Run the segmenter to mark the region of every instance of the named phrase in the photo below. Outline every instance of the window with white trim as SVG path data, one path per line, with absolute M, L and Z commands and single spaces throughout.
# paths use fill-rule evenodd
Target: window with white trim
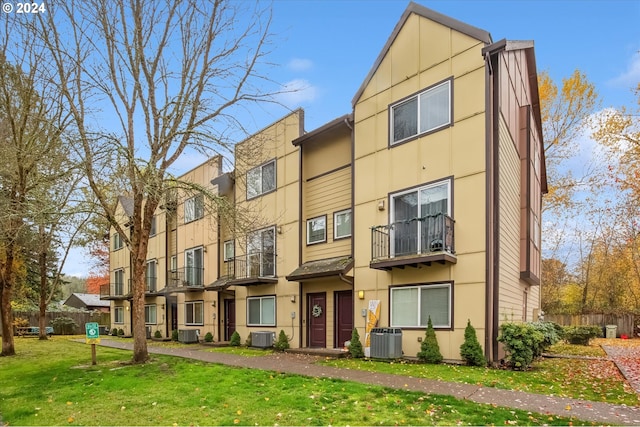
M 225 261 L 229 261 L 233 259 L 235 255 L 234 254 L 234 242 L 233 240 L 229 240 L 224 242 L 223 251 L 223 260 Z
M 348 209 L 334 213 L 334 240 L 337 239 L 349 237 L 351 236 L 351 209 Z
M 392 145 L 405 141 L 417 135 L 433 131 L 451 125 L 451 80 L 446 80 L 419 93 L 395 104 L 390 107 L 390 118 L 391 122 L 390 129 L 390 140 Z
M 452 295 L 452 283 L 436 284 L 410 286 L 391 288 L 391 326 L 396 327 L 426 327 L 430 316 L 434 328 L 450 328 L 452 324 L 452 311 L 451 307 Z
M 204 195 L 198 195 L 184 201 L 184 219 L 185 223 L 191 222 L 201 218 L 204 216 Z
M 247 298 L 247 326 L 276 326 L 275 311 L 275 296 L 267 296 L 265 297 L 251 297 Z
M 203 301 L 192 301 L 190 302 L 185 302 L 185 325 L 203 325 L 204 321 L 204 305 Z
M 124 246 L 123 240 L 121 235 L 119 233 L 115 233 L 113 236 L 113 248 L 114 252 L 116 250 L 122 249 Z
M 307 245 L 318 243 L 326 242 L 326 216 L 321 216 L 307 220 Z
M 119 324 L 125 323 L 124 322 L 124 307 L 120 306 L 116 306 L 118 307 L 115 307 L 114 316 L 114 323 Z
M 276 164 L 275 159 L 262 165 L 249 170 L 246 175 L 246 198 L 249 199 L 254 198 L 271 191 L 275 190 L 276 186 Z
M 145 305 L 145 324 L 156 324 L 157 322 L 157 307 L 154 303 L 154 305 Z

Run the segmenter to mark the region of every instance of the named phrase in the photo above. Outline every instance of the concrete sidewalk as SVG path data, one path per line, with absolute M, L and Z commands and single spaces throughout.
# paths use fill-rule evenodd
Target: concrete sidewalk
M 566 417 L 574 417 L 581 420 L 610 425 L 640 425 L 640 407 L 631 407 L 576 399 L 483 387 L 469 384 L 445 382 L 434 380 L 389 374 L 330 367 L 314 364 L 320 357 L 301 354 L 277 353 L 260 357 L 247 357 L 216 352 L 202 351 L 203 347 L 197 346 L 190 348 L 172 348 L 148 346 L 149 353 L 175 356 L 213 363 L 223 364 L 238 367 L 296 374 L 313 377 L 324 377 L 425 393 L 447 395 L 475 402 L 520 409 L 545 414 Z M 103 338 L 100 345 L 109 347 L 132 350 L 133 344 Z

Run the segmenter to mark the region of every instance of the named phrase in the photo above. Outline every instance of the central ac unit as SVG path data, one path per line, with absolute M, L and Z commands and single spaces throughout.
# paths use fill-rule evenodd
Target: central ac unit
M 178 332 L 178 341 L 182 343 L 196 343 L 200 340 L 198 338 L 199 332 L 198 330 L 188 329 L 179 329 Z
M 275 333 L 267 331 L 261 331 L 259 332 L 251 332 L 251 343 L 252 347 L 267 348 L 272 347 L 275 339 Z

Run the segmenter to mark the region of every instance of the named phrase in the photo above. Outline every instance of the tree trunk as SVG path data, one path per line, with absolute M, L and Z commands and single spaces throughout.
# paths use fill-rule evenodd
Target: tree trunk
M 40 283 L 39 296 L 39 340 L 47 340 L 46 327 L 45 321 L 46 313 L 48 282 L 47 277 L 47 255 L 46 251 L 42 251 L 39 256 Z
M 13 245 L 11 242 L 5 250 L 6 256 L 4 270 L 2 273 L 2 283 L 0 283 L 1 288 L 0 301 L 0 315 L 2 319 L 2 349 L 1 356 L 10 356 L 15 355 L 14 335 L 13 326 L 13 318 L 11 306 L 13 273 Z
M 149 358 L 148 354 L 146 336 L 146 330 L 144 318 L 145 298 L 145 271 L 144 267 L 145 259 L 132 259 L 132 298 L 132 330 L 134 343 L 133 354 L 133 363 L 145 363 Z

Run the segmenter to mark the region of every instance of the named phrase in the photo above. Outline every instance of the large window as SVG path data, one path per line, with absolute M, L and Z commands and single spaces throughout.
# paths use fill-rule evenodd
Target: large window
M 119 307 L 115 307 L 114 318 L 114 323 L 119 324 L 125 323 L 124 322 L 124 307 L 120 306 Z
M 420 134 L 430 132 L 449 125 L 451 122 L 451 81 L 447 80 L 432 87 L 420 93 L 391 106 L 391 145 L 404 141 Z
M 246 180 L 247 190 L 247 199 L 253 198 L 271 191 L 275 190 L 276 186 L 276 163 L 274 159 L 272 161 L 252 169 L 247 172 Z
M 275 276 L 275 229 L 272 227 L 252 233 L 248 236 L 247 249 L 247 259 L 248 277 L 262 277 Z
M 434 328 L 451 328 L 451 299 L 452 285 L 449 283 L 442 284 L 436 284 L 391 288 L 391 326 L 396 327 L 426 327 L 430 316 Z
M 191 302 L 185 302 L 185 325 L 203 325 L 204 321 L 204 305 L 203 301 L 195 301 Z
M 348 209 L 334 213 L 334 239 L 338 239 L 352 236 L 351 235 L 351 209 Z
M 204 199 L 203 195 L 198 195 L 186 200 L 184 204 L 184 219 L 185 223 L 191 222 L 201 218 L 204 216 Z
M 187 286 L 203 286 L 203 274 L 204 270 L 203 259 L 203 250 L 202 246 L 197 248 L 193 248 L 185 251 L 185 269 L 184 278 Z
M 157 310 L 156 305 L 145 305 L 145 324 L 156 324 L 157 322 Z
M 156 292 L 157 272 L 157 260 L 151 260 L 147 261 L 146 268 L 146 292 Z
M 418 188 L 391 195 L 391 212 L 393 225 L 392 233 L 392 256 L 412 255 L 446 250 L 445 244 L 448 239 L 448 231 L 445 226 L 444 215 L 448 215 L 451 210 L 450 203 L 450 179 Z
M 114 295 L 119 296 L 123 296 L 124 294 L 124 270 L 120 269 L 114 271 Z
M 269 296 L 267 297 L 253 297 L 247 298 L 247 311 L 248 315 L 247 324 L 250 326 L 275 326 L 275 296 Z
M 326 241 L 326 216 L 321 216 L 307 220 L 307 244 L 312 244 L 324 242 Z

